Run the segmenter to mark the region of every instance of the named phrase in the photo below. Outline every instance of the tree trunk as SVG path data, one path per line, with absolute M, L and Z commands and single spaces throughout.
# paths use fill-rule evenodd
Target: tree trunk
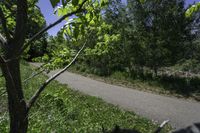
M 6 87 L 8 95 L 8 105 L 10 121 L 10 133 L 26 133 L 27 131 L 28 125 L 27 106 L 25 101 L 21 83 L 20 69 L 20 65 L 19 60 L 14 60 L 2 65 L 2 69 L 6 82 Z

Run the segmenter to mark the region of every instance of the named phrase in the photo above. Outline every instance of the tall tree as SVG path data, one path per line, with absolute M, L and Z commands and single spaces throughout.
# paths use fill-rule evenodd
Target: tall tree
M 151 67 L 157 74 L 157 70 L 159 67 L 172 65 L 176 63 L 182 56 L 182 52 L 184 47 L 183 43 L 190 37 L 190 30 L 188 27 L 190 22 L 185 16 L 184 0 L 178 0 L 174 1 L 162 0 L 157 1 L 153 0 L 149 0 L 142 3 L 139 1 L 135 1 L 130 0 L 128 1 L 130 16 L 131 18 L 131 14 L 133 19 L 132 21 L 138 34 L 140 34 L 139 37 L 142 36 L 146 38 L 138 41 L 144 40 L 139 43 L 140 48 L 146 48 L 140 51 L 146 52 L 142 54 L 145 60 L 145 66 Z
M 28 9 L 28 20 L 27 25 L 28 23 L 27 30 L 27 38 L 29 38 L 31 37 L 38 32 L 43 28 L 46 27 L 46 22 L 44 17 L 41 12 L 39 7 L 37 6 L 32 6 L 30 5 Z M 29 49 L 26 50 L 28 50 L 26 54 L 28 60 L 31 60 L 36 57 L 41 56 L 46 52 L 47 42 L 48 33 L 46 32 L 36 41 L 30 45 Z M 34 5 L 38 2 L 36 0 L 35 2 L 31 1 L 34 3 L 30 3 Z
M 85 0 L 62 0 L 62 8 L 59 9 L 60 12 L 62 12 L 62 17 L 51 25 L 47 26 L 32 36 L 29 40 L 25 41 L 27 33 L 27 23 L 30 18 L 28 16 L 28 10 L 30 6 L 35 6 L 35 2 L 33 5 L 29 5 L 27 0 L 9 0 L 5 1 L 0 0 L 0 22 L 2 30 L 0 36 L 0 47 L 2 50 L 0 57 L 0 66 L 4 76 L 6 83 L 6 91 L 8 95 L 8 107 L 10 119 L 10 133 L 26 133 L 28 128 L 28 115 L 30 110 L 41 94 L 44 90 L 47 85 L 54 79 L 69 68 L 84 47 L 84 45 L 76 55 L 72 61 L 61 71 L 50 78 L 43 84 L 41 86 L 27 102 L 24 96 L 24 91 L 22 85 L 20 73 L 20 63 L 21 57 L 24 51 L 29 47 L 31 43 L 39 38 L 45 32 L 61 22 L 65 19 L 75 14 L 79 18 L 85 18 L 78 22 L 85 26 L 87 24 L 85 16 L 94 12 L 96 13 L 92 15 L 96 16 L 100 14 L 100 7 L 105 5 L 106 0 L 97 1 Z M 52 6 L 55 7 L 61 0 L 51 0 Z M 78 30 L 74 31 L 75 39 L 79 34 Z M 95 8 L 98 8 L 98 12 L 95 12 Z M 14 19 L 10 19 L 10 17 L 14 17 Z M 13 28 L 9 28 L 10 25 Z M 76 21 L 76 18 L 73 19 Z

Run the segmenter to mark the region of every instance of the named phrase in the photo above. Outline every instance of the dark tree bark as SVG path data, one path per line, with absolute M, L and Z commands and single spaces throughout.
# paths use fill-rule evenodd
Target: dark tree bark
M 21 78 L 20 71 L 20 57 L 25 49 L 35 40 L 42 34 L 56 25 L 62 22 L 65 18 L 73 15 L 74 14 L 79 13 L 83 11 L 82 8 L 84 4 L 88 0 L 85 0 L 80 4 L 78 9 L 67 14 L 60 18 L 59 20 L 43 29 L 32 37 L 29 41 L 28 43 L 24 44 L 25 40 L 26 33 L 27 19 L 27 8 L 28 10 L 27 4 L 27 0 L 17 0 L 16 24 L 14 35 L 15 36 L 11 36 L 7 27 L 6 20 L 5 16 L 0 7 L 0 24 L 3 25 L 3 29 L 6 36 L 5 38 L 1 33 L 0 36 L 0 47 L 3 51 L 3 52 L 0 56 L 0 67 L 3 73 L 6 83 L 6 91 L 8 95 L 8 106 L 10 121 L 10 133 L 27 133 L 28 125 L 28 113 L 33 104 L 35 103 L 39 96 L 48 84 L 54 79 L 70 67 L 86 44 L 82 47 L 82 48 L 77 54 L 70 64 L 67 66 L 60 72 L 55 75 L 51 78 L 47 80 L 31 99 L 28 104 L 26 102 L 24 97 Z
M 8 31 L 5 17 L 1 9 L 0 12 L 0 16 L 4 31 L 6 36 L 6 40 L 3 42 L 2 40 L 0 43 L 5 45 L 4 46 L 6 47 L 2 47 L 4 52 L 1 56 L 1 61 L 0 59 L 1 67 L 6 83 L 6 89 L 8 96 L 8 106 L 10 121 L 10 133 L 26 133 L 27 131 L 28 126 L 27 107 L 24 97 L 21 81 L 20 68 L 20 59 L 16 57 L 16 53 L 18 53 L 20 49 L 24 44 L 26 32 L 27 18 L 27 0 L 17 0 L 17 1 L 16 24 L 14 36 L 11 38 Z M 14 57 L 16 58 L 11 58 Z
M 2 65 L 2 71 L 4 75 L 6 82 L 6 88 L 8 95 L 8 102 L 10 121 L 10 133 L 26 133 L 27 131 L 28 123 L 27 110 L 26 103 L 24 97 L 23 91 L 21 83 L 20 71 L 20 67 L 19 60 L 14 60 Z

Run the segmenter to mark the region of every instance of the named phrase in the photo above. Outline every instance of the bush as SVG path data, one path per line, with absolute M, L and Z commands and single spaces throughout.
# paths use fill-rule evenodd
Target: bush
M 198 60 L 194 59 L 189 59 L 191 60 L 185 60 L 175 66 L 178 68 L 182 71 L 189 71 L 193 73 L 199 73 L 200 71 L 200 62 Z
M 128 77 L 128 73 L 124 72 L 116 71 L 118 72 L 114 72 L 111 76 L 112 78 L 122 80 L 126 80 Z

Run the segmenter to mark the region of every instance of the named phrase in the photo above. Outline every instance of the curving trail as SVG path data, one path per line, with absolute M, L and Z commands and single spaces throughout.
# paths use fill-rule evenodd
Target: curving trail
M 128 110 L 133 111 L 140 115 L 153 120 L 156 121 L 161 122 L 167 119 L 169 119 L 172 126 L 176 128 L 181 128 L 193 124 L 191 123 L 200 122 L 200 103 L 192 101 L 185 100 L 168 97 L 158 95 L 140 91 L 123 87 L 108 84 L 90 79 L 91 78 L 84 77 L 80 75 L 68 72 L 65 72 L 56 79 L 56 80 L 60 82 L 60 83 L 67 84 L 73 89 L 77 90 L 89 95 L 98 97 L 109 103 L 116 105 L 120 107 Z M 58 70 L 48 73 L 48 77 L 49 76 L 57 72 Z M 37 64 L 33 65 L 37 66 Z

